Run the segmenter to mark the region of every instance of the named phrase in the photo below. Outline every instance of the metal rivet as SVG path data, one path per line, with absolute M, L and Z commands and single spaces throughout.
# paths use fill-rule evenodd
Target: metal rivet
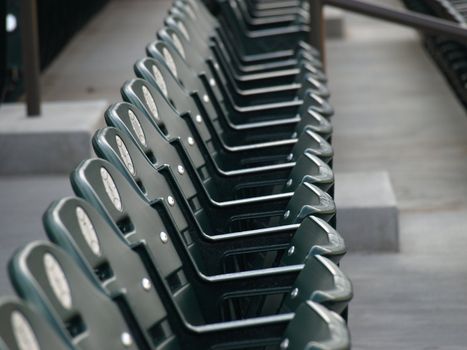
M 209 96 L 205 94 L 203 97 L 203 101 L 206 103 L 208 103 L 210 101 Z
M 283 214 L 283 218 L 286 219 L 288 218 L 290 214 L 290 210 L 288 210 Z
M 292 299 L 296 298 L 299 292 L 298 288 L 294 288 L 291 292 L 291 294 L 290 294 Z
M 187 138 L 188 144 L 191 146 L 193 146 L 195 142 L 193 138 L 193 136 L 192 138 L 191 136 Z
M 287 161 L 291 161 L 293 158 L 293 154 L 291 153 L 287 156 L 286 160 L 287 158 Z
M 185 170 L 183 166 L 182 165 L 178 165 L 177 168 L 178 173 L 182 175 L 184 174 Z
M 295 247 L 293 246 L 292 246 L 288 249 L 287 254 L 289 256 L 293 255 L 295 251 Z
M 201 115 L 196 115 L 195 119 L 197 123 L 202 123 L 203 119 L 202 119 Z
M 174 198 L 172 196 L 168 196 L 167 200 L 169 205 L 172 206 L 174 206 L 175 202 Z
M 149 291 L 150 290 L 152 286 L 151 282 L 148 278 L 144 277 L 141 282 L 141 284 L 143 288 L 145 291 Z
M 122 344 L 126 347 L 128 347 L 132 346 L 133 342 L 131 335 L 127 332 L 123 332 L 121 335 L 121 340 Z
M 289 187 L 292 185 L 293 181 L 294 180 L 290 179 L 286 182 L 286 186 Z
M 212 87 L 216 86 L 216 83 L 214 79 L 212 77 L 209 81 L 211 87 L 212 85 Z
M 287 349 L 289 346 L 289 339 L 285 338 L 281 343 L 280 345 L 280 349 L 283 350 Z
M 167 232 L 166 234 L 163 230 L 160 234 L 160 238 L 161 240 L 164 244 L 167 243 L 169 238 L 168 237 Z
M 218 63 L 216 62 L 214 65 L 215 69 L 218 70 L 220 69 L 218 68 L 220 68 Z

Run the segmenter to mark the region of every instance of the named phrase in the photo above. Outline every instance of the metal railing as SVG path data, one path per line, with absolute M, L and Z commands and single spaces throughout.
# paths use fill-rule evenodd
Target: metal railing
M 314 24 L 310 34 L 310 43 L 321 51 L 324 64 L 325 60 L 324 30 L 323 9 L 324 5 L 329 5 L 360 14 L 416 29 L 428 34 L 442 35 L 444 37 L 453 39 L 459 42 L 467 43 L 467 29 L 447 20 L 442 19 L 408 10 L 398 10 L 387 6 L 371 4 L 365 1 L 355 0 L 310 0 L 310 22 Z
M 28 116 L 40 116 L 41 110 L 40 71 L 44 69 L 59 53 L 76 32 L 87 22 L 92 15 L 106 4 L 108 0 L 69 0 L 65 1 L 49 0 L 7 0 L 7 12 L 12 18 L 18 19 L 20 35 L 15 35 L 15 39 L 10 38 L 9 47 L 13 52 L 19 44 L 22 60 L 18 64 L 21 68 L 22 74 L 9 80 L 11 90 L 6 92 L 14 98 L 24 91 L 27 111 Z M 11 55 L 10 63 L 15 65 L 20 56 L 18 51 L 18 57 Z M 15 42 L 16 38 L 21 38 L 21 42 Z M 5 4 L 5 0 L 0 1 Z
M 25 83 L 25 91 L 27 114 L 29 117 L 40 116 L 41 112 L 40 76 L 40 64 L 38 31 L 37 8 L 36 0 L 21 0 L 21 33 L 23 74 Z

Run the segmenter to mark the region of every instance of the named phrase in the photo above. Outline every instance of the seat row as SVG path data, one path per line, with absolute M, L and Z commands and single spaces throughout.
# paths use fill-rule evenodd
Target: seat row
M 426 46 L 428 51 L 436 62 L 450 83 L 462 103 L 467 106 L 467 48 L 465 44 L 445 37 L 432 35 L 425 38 Z M 465 1 L 457 0 L 405 0 L 405 5 L 411 9 L 455 22 L 464 28 L 467 21 L 467 7 Z
M 217 17 L 200 0 L 175 0 L 155 41 L 146 46 L 146 56 L 134 64 L 135 77 L 125 82 L 121 89 L 123 101 L 112 104 L 105 113 L 106 127 L 96 131 L 91 143 L 98 157 L 82 161 L 69 177 L 76 197 L 63 198 L 52 203 L 42 218 L 50 242 L 34 241 L 14 254 L 9 265 L 10 280 L 20 298 L 6 298 L 0 305 L 0 349 L 298 349 L 350 349 L 350 342 L 345 313 L 352 296 L 351 282 L 338 266 L 346 251 L 344 240 L 335 229 L 334 178 L 332 169 L 331 118 L 333 114 L 319 53 L 305 43 L 310 27 L 305 2 L 293 0 L 219 0 Z

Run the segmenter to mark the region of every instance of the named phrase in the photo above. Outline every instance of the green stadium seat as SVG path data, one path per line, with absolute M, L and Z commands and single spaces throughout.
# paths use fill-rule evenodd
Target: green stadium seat
M 36 350 L 43 349 L 70 350 L 75 349 L 66 333 L 64 327 L 55 319 L 53 323 L 49 323 L 46 319 L 30 306 L 22 301 L 12 297 L 5 297 L 0 299 L 0 350 Z
M 32 242 L 15 254 L 10 263 L 10 278 L 18 294 L 25 300 L 36 307 L 45 318 L 51 323 L 59 321 L 56 327 L 65 328 L 74 345 L 79 349 L 139 349 L 138 345 L 140 341 L 135 327 L 130 326 L 123 317 L 117 305 L 113 303 L 103 289 L 91 270 L 83 270 L 83 266 L 78 266 L 72 258 L 62 250 L 48 242 Z

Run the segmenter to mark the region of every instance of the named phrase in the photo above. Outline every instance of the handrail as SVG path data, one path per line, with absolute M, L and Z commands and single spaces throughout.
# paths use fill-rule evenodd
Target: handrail
M 467 28 L 460 26 L 453 22 L 446 20 L 408 10 L 398 10 L 387 6 L 372 4 L 365 1 L 355 0 L 310 0 L 310 20 L 313 26 L 310 37 L 310 43 L 318 49 L 324 57 L 324 34 L 322 9 L 324 5 L 329 5 L 360 14 L 420 30 L 429 34 L 441 35 L 467 44 Z
M 0 105 L 3 101 L 6 72 L 6 14 L 6 2 L 1 0 L 0 5 Z
M 27 115 L 31 117 L 36 116 L 40 116 L 41 112 L 40 81 L 40 64 L 39 51 L 38 28 L 37 11 L 36 0 L 21 0 L 21 23 L 23 74 L 24 73 L 26 97 Z

